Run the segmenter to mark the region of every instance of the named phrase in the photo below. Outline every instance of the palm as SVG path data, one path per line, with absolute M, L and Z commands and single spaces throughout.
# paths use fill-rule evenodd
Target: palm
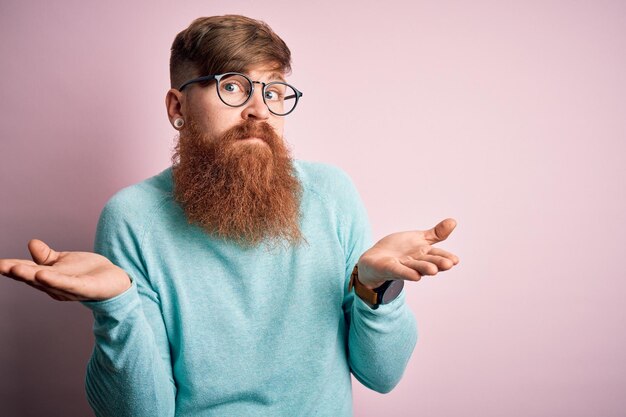
M 387 280 L 400 279 L 417 281 L 424 275 L 434 275 L 440 271 L 448 270 L 459 262 L 458 258 L 453 254 L 441 249 L 430 246 L 446 239 L 457 225 L 453 219 L 446 219 L 428 231 L 410 231 L 393 233 L 383 238 L 361 256 L 359 263 L 359 280 L 368 287 L 375 288 Z
M 111 263 L 108 259 L 98 254 L 87 252 L 57 252 L 51 249 L 44 243 L 35 239 L 28 244 L 34 261 L 15 259 L 6 259 L 0 260 L 0 274 L 4 275 L 23 282 L 45 292 L 53 298 L 60 300 L 102 300 L 114 297 L 127 289 L 130 285 L 130 281 L 126 273 L 120 268 Z

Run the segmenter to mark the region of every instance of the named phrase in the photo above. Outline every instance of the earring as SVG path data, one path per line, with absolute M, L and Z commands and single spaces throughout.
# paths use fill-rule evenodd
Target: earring
M 178 118 L 174 120 L 174 127 L 177 129 L 181 129 L 184 124 L 184 120 L 182 118 Z

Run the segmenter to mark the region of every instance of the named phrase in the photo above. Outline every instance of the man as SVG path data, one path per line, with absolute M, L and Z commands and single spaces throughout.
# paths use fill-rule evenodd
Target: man
M 456 225 L 448 218 L 431 230 L 393 233 L 372 246 L 366 211 L 349 177 L 335 166 L 292 160 L 283 139 L 284 117 L 292 111 L 303 94 L 284 80 L 290 69 L 290 52 L 284 42 L 264 23 L 241 16 L 199 18 L 177 36 L 173 44 L 170 65 L 171 87 L 166 96 L 167 115 L 180 136 L 171 168 L 143 182 L 120 191 L 106 205 L 99 222 L 94 252 L 57 252 L 38 239 L 28 242 L 33 261 L 1 259 L 0 273 L 26 283 L 59 300 L 78 300 L 93 311 L 96 344 L 87 371 L 86 388 L 89 401 L 97 416 L 347 416 L 352 414 L 351 373 L 362 383 L 379 392 L 389 392 L 400 379 L 416 342 L 415 320 L 406 304 L 402 284 L 449 269 L 459 261 L 455 255 L 431 245 L 445 239 Z

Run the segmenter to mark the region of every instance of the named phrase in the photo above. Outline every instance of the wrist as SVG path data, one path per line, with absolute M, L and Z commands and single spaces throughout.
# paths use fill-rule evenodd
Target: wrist
M 361 281 L 359 275 L 358 263 L 354 268 L 349 282 L 348 291 L 350 291 L 354 288 L 356 295 L 373 309 L 377 309 L 379 305 L 388 303 L 394 300 L 400 293 L 404 284 L 404 280 L 390 280 L 384 281 L 378 286 L 371 288 L 366 287 Z
M 369 279 L 367 274 L 368 268 L 359 261 L 355 266 L 356 271 L 358 279 L 362 286 L 366 287 L 367 289 L 372 290 L 378 288 L 387 282 L 387 280 L 375 280 Z

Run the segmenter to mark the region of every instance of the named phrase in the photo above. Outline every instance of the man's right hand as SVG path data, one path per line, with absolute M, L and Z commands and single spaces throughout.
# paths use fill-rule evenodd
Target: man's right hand
M 124 292 L 131 286 L 131 282 L 125 271 L 111 263 L 107 258 L 97 254 L 88 252 L 59 252 L 55 251 L 42 241 L 35 239 L 28 242 L 28 248 L 34 261 L 19 259 L 0 259 L 0 274 L 27 284 L 46 293 L 54 299 L 62 301 L 96 301 L 112 298 Z

